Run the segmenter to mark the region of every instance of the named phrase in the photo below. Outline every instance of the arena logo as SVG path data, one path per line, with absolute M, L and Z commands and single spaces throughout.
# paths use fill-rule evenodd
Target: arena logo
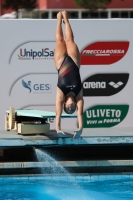
M 54 51 L 49 50 L 49 48 L 44 48 L 43 50 L 43 47 L 40 51 L 36 51 L 32 49 L 31 50 L 27 50 L 25 47 L 24 49 L 20 48 L 20 52 L 18 56 L 18 59 L 21 60 L 33 60 L 48 59 L 53 59 L 54 57 Z
M 129 108 L 129 105 L 98 105 L 93 107 L 92 107 L 86 110 L 83 115 L 84 119 L 84 122 L 83 127 L 86 128 L 93 128 L 112 127 L 122 122 L 126 116 L 128 112 Z
M 102 41 L 104 42 L 96 42 L 92 44 L 89 45 L 82 50 L 81 55 L 81 65 L 107 65 L 112 64 L 118 61 L 124 57 L 127 52 L 129 46 L 129 42 L 127 41 L 111 41 L 106 42 Z
M 129 77 L 129 73 L 113 73 L 109 74 L 96 74 L 91 76 L 84 80 L 82 84 L 83 86 L 83 96 L 110 96 L 115 94 L 121 91 L 126 85 L 128 81 Z
M 45 83 L 47 84 L 42 83 L 38 83 L 32 84 L 31 81 L 29 81 L 27 82 L 22 79 L 22 86 L 28 90 L 30 94 L 31 93 L 42 93 L 51 92 L 51 87 L 52 89 L 51 84 Z

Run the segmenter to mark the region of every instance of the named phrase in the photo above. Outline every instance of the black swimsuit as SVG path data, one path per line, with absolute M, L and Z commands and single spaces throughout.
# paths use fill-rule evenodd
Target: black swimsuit
M 64 60 L 61 66 L 58 71 L 58 81 L 57 85 L 61 90 L 64 94 L 66 96 L 70 91 L 74 92 L 76 96 L 78 95 L 82 88 L 81 78 L 80 77 L 79 68 L 75 63 L 70 56 L 67 55 Z

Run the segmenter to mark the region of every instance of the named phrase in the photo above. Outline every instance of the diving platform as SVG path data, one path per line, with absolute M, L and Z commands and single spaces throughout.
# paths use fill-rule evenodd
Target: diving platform
M 48 133 L 36 135 L 35 134 L 25 135 L 19 134 L 14 130 L 8 131 L 4 130 L 0 131 L 0 148 L 9 147 L 33 147 L 38 146 L 42 147 L 47 146 L 57 146 L 82 145 L 118 145 L 123 144 L 127 145 L 129 144 L 133 144 L 133 128 L 99 128 L 95 129 L 91 128 L 89 129 L 83 129 L 83 132 L 81 136 L 75 139 L 72 138 L 74 134 L 72 130 L 64 130 L 66 137 L 60 138 L 57 134 L 55 130 L 50 130 Z
M 6 110 L 5 121 L 5 130 L 0 130 L 0 148 L 9 147 L 22 147 L 33 146 L 31 147 L 40 146 L 63 146 L 68 145 L 66 146 L 73 145 L 115 145 L 124 144 L 129 145 L 133 144 L 133 127 L 127 127 L 101 128 L 84 128 L 81 136 L 74 139 L 74 130 L 63 130 L 65 134 L 65 137 L 59 137 L 56 132 L 56 130 L 51 130 L 50 125 L 47 121 L 49 117 L 50 118 L 55 118 L 57 113 L 52 112 L 37 110 L 16 110 L 10 106 L 9 110 Z M 75 118 L 78 116 L 73 115 L 63 114 L 62 113 L 61 118 Z

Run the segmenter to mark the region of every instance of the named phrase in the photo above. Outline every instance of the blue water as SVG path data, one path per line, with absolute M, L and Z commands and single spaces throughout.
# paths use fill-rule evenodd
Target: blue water
M 78 176 L 45 176 L 22 176 L 0 177 L 0 200 L 124 200 L 133 199 L 133 175 L 104 175 L 82 176 L 84 175 Z

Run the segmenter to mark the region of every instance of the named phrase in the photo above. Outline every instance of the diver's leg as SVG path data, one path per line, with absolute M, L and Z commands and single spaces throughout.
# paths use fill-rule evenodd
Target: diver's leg
M 67 53 L 66 45 L 64 40 L 62 28 L 62 14 L 60 11 L 57 15 L 57 18 L 58 22 L 57 20 L 56 35 L 56 45 L 54 54 L 54 58 L 56 69 L 58 70 L 61 65 L 63 61 L 65 56 Z
M 80 56 L 78 48 L 74 41 L 74 37 L 72 29 L 68 19 L 68 13 L 66 11 L 62 11 L 62 14 L 65 26 L 65 39 L 67 50 L 68 55 L 71 56 L 71 57 L 78 66 L 80 66 Z

